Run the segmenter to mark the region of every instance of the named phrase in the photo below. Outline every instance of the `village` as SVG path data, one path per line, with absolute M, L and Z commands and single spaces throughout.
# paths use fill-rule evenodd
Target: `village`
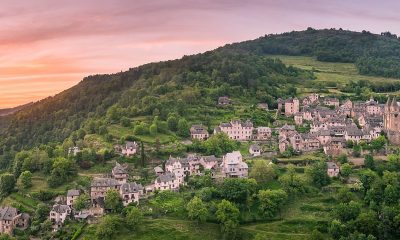
M 300 155 L 305 153 L 321 151 L 332 159 L 343 154 L 349 155 L 352 150 L 347 148 L 349 143 L 358 144 L 363 142 L 368 143 L 385 134 L 391 143 L 396 145 L 400 143 L 400 106 L 394 98 L 383 104 L 371 99 L 365 102 L 353 102 L 349 100 L 341 102 L 336 98 L 326 98 L 314 93 L 301 100 L 296 98 L 278 99 L 278 107 L 275 114 L 292 120 L 294 124 L 285 123 L 273 128 L 262 126 L 255 127 L 251 120 L 237 120 L 233 119 L 229 122 L 221 123 L 215 128 L 213 134 L 223 133 L 233 140 L 241 142 L 252 142 L 248 150 L 251 157 L 258 157 L 263 156 L 262 142 L 272 141 L 278 150 L 271 156 L 280 156 L 287 152 Z M 141 200 L 161 191 L 177 191 L 185 185 L 188 177 L 209 173 L 214 181 L 220 181 L 226 178 L 247 178 L 249 174 L 249 167 L 240 151 L 233 151 L 220 158 L 213 155 L 205 156 L 190 153 L 185 157 L 171 157 L 162 164 L 153 168 L 156 177 L 151 184 L 143 186 L 135 181 L 130 181 L 127 165 L 116 162 L 111 173 L 103 177 L 95 177 L 90 184 L 90 189 L 68 189 L 66 196 L 58 196 L 49 214 L 53 231 L 60 230 L 67 219 L 73 219 L 79 221 L 95 222 L 97 217 L 104 215 L 109 211 L 105 204 L 108 193 L 112 190 L 118 193 L 123 202 L 123 206 L 136 205 L 140 204 Z M 0 233 L 12 234 L 13 229 L 26 229 L 29 225 L 29 214 L 21 213 L 15 208 L 11 207 L 5 207 L 0 210 Z M 208 139 L 211 135 L 205 126 L 201 124 L 195 124 L 190 127 L 190 136 L 192 140 L 202 141 Z M 133 141 L 127 141 L 123 146 L 115 145 L 115 151 L 124 156 L 132 156 L 138 153 L 140 147 L 138 143 Z M 338 177 L 340 173 L 340 163 L 333 160 L 327 162 L 327 173 L 330 178 Z M 90 196 L 90 203 L 87 208 L 76 210 L 74 206 L 78 198 L 85 193 Z M 217 104 L 222 107 L 231 104 L 229 97 L 220 97 Z M 75 155 L 81 151 L 78 147 L 69 148 L 69 154 Z M 260 103 L 257 107 L 268 112 L 268 104 Z M 300 126 L 308 130 L 300 133 L 296 130 Z

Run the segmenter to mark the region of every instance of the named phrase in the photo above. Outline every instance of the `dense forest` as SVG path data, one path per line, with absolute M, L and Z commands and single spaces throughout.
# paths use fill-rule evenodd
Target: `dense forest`
M 258 39 L 230 45 L 230 46 L 221 49 L 229 49 L 235 51 L 242 51 L 262 55 L 268 54 L 277 55 L 289 55 L 314 56 L 318 61 L 335 62 L 355 63 L 360 73 L 366 75 L 400 78 L 400 41 L 396 35 L 387 32 L 380 35 L 373 34 L 367 31 L 359 32 L 331 29 L 317 30 L 309 28 L 305 31 L 296 32 L 296 31 L 280 34 L 275 34 L 267 35 Z

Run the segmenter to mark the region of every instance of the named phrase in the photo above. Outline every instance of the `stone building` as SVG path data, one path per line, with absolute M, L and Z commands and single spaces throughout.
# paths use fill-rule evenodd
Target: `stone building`
M 389 98 L 384 108 L 384 129 L 387 134 L 389 141 L 394 144 L 399 145 L 400 145 L 400 108 L 399 104 L 396 100 L 395 98 L 391 99 Z

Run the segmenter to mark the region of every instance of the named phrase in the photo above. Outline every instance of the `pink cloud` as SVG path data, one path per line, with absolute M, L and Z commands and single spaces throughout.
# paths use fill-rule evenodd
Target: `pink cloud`
M 284 0 L 280 1 L 266 0 L 167 0 L 163 1 L 153 0 L 61 0 L 57 1 L 49 0 L 23 1 L 3 0 L 0 10 L 0 102 L 0 108 L 12 106 L 39 99 L 56 93 L 77 83 L 86 75 L 98 73 L 112 73 L 150 62 L 178 58 L 185 55 L 206 51 L 228 43 L 256 38 L 265 34 L 305 29 L 308 25 L 319 28 L 342 27 L 347 29 L 360 30 L 366 29 L 375 32 L 390 31 L 400 33 L 399 17 L 400 5 L 398 1 L 387 1 L 383 4 L 372 0 L 337 1 L 319 0 Z

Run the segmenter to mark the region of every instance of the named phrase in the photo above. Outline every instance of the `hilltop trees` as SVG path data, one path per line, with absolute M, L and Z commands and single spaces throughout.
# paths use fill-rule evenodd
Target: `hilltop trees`
M 218 220 L 221 224 L 222 231 L 228 236 L 230 236 L 234 239 L 239 223 L 240 212 L 239 210 L 234 204 L 226 200 L 222 200 L 217 206 L 216 216 Z
M 193 197 L 187 205 L 186 210 L 187 208 L 189 218 L 197 221 L 200 223 L 205 222 L 206 219 L 208 214 L 208 210 L 206 206 L 201 199 L 195 196 L 196 197 Z
M 25 171 L 23 172 L 22 172 L 18 179 L 18 184 L 24 189 L 26 189 L 32 186 L 32 173 L 29 171 Z

